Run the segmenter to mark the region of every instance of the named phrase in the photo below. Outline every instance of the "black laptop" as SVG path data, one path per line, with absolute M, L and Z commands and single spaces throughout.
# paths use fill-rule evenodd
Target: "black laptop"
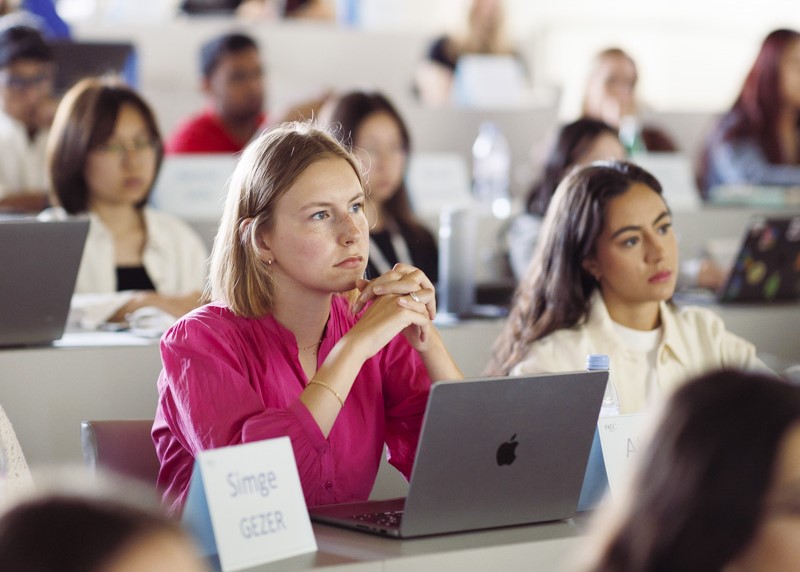
M 789 217 L 758 216 L 751 219 L 748 224 L 739 250 L 726 282 L 719 296 L 720 302 L 739 303 L 749 302 L 760 303 L 778 301 L 792 301 L 800 298 L 800 215 Z

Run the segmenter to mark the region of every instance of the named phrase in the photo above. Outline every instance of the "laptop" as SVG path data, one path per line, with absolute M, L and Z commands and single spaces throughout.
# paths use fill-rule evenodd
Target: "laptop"
M 745 302 L 762 303 L 766 302 L 796 300 L 800 297 L 800 215 L 791 217 L 756 216 L 750 219 L 733 265 L 726 282 L 719 295 L 719 301 L 732 303 Z
M 314 521 L 397 538 L 404 538 L 559 520 L 571 517 L 576 510 L 608 375 L 608 371 L 582 372 L 438 382 L 432 386 L 426 410 L 407 498 L 309 507 L 309 514 Z
M 134 45 L 129 42 L 88 42 L 65 40 L 54 40 L 49 42 L 56 65 L 56 76 L 54 84 L 54 92 L 61 95 L 83 78 L 110 75 L 124 76 L 127 82 L 132 85 L 136 85 L 135 71 L 132 67 L 132 58 L 134 54 Z
M 20 346 L 48 344 L 62 337 L 66 323 L 89 224 L 88 219 L 44 222 L 32 218 L 0 219 L 0 264 L 3 270 L 0 274 L 0 346 Z

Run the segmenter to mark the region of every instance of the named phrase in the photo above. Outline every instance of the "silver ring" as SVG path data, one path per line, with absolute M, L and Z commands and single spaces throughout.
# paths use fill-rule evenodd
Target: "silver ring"
M 409 295 L 411 299 L 415 302 L 419 303 L 420 302 L 420 298 L 418 296 L 415 292 L 410 292 Z

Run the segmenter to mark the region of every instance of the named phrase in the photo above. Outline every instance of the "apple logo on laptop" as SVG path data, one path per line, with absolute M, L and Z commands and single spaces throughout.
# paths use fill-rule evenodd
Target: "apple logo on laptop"
M 497 463 L 499 466 L 512 464 L 516 458 L 515 450 L 518 444 L 516 440 L 516 434 L 514 434 L 509 441 L 501 443 L 497 450 L 496 457 Z

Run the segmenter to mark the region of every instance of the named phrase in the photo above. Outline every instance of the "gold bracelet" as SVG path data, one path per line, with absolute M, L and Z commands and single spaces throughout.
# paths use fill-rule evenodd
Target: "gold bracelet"
M 310 385 L 314 384 L 319 385 L 325 388 L 329 391 L 336 397 L 340 404 L 342 409 L 344 406 L 344 402 L 340 394 L 331 386 L 327 383 L 323 381 L 313 380 L 313 379 L 306 385 Z

